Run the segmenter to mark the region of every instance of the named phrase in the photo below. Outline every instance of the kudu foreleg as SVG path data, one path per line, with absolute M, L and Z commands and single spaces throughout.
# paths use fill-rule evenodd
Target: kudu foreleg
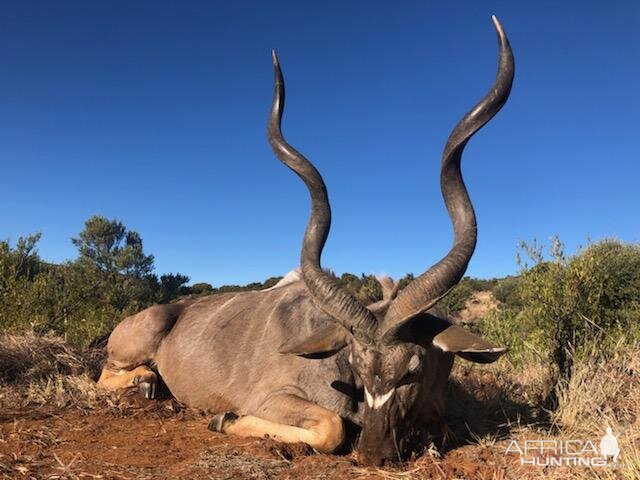
M 209 424 L 209 428 L 214 431 L 246 437 L 263 437 L 267 435 L 277 441 L 288 443 L 304 442 L 322 453 L 332 453 L 344 442 L 345 434 L 342 419 L 336 413 L 291 394 L 284 394 L 271 398 L 267 404 L 260 408 L 258 413 L 261 417 L 252 415 L 238 416 L 229 412 L 216 415 Z
M 102 372 L 97 384 L 104 388 L 112 391 L 132 388 L 136 387 L 144 394 L 146 398 L 155 398 L 157 382 L 157 375 L 150 368 L 145 365 L 139 366 L 131 370 L 110 368 L 107 364 Z

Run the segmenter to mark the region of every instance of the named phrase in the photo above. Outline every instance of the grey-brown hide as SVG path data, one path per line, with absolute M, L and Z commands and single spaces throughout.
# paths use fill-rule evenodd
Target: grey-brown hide
M 293 281 L 286 281 L 268 290 L 223 294 L 185 300 L 171 305 L 154 306 L 122 321 L 112 332 L 107 346 L 108 356 L 107 367 L 113 370 L 130 369 L 143 364 L 153 365 L 175 397 L 189 405 L 213 411 L 220 411 L 220 404 L 231 406 L 236 414 L 246 414 L 268 411 L 269 399 L 283 393 L 294 394 L 351 417 L 358 410 L 350 404 L 352 400 L 329 386 L 333 380 L 350 383 L 351 374 L 346 360 L 328 359 L 312 360 L 279 353 L 278 347 L 293 334 L 303 339 L 333 323 L 329 317 L 315 307 L 298 273 L 292 272 Z M 318 378 L 324 378 L 327 382 L 318 382 Z M 271 419 L 267 412 L 263 418 Z
M 330 386 L 335 381 L 353 385 L 352 375 L 343 353 L 336 358 L 312 360 L 297 356 L 280 354 L 278 348 L 284 340 L 292 337 L 307 338 L 333 324 L 332 319 L 315 307 L 303 282 L 299 280 L 262 292 L 246 292 L 205 297 L 186 309 L 155 355 L 158 371 L 174 395 L 189 405 L 220 412 L 216 404 L 220 398 L 234 407 L 233 412 L 239 415 L 253 414 L 278 423 L 280 419 L 271 414 L 270 401 L 280 395 L 291 394 L 320 405 L 347 418 L 354 418 L 358 410 L 351 399 Z

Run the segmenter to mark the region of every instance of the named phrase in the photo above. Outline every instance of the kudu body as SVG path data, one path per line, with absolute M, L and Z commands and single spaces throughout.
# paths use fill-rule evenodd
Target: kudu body
M 209 425 L 212 430 L 247 436 L 269 436 L 284 442 L 304 442 L 321 451 L 334 452 L 345 439 L 343 418 L 362 427 L 357 449 L 362 462 L 376 464 L 399 456 L 409 430 L 437 431 L 441 426 L 447 380 L 455 355 L 477 362 L 492 362 L 506 351 L 428 312 L 461 279 L 477 242 L 475 216 L 460 173 L 460 158 L 468 139 L 498 112 L 508 98 L 515 68 L 510 46 L 499 22 L 494 18 L 499 41 L 499 68 L 495 84 L 485 98 L 468 113 L 452 131 L 443 154 L 441 180 L 443 196 L 454 227 L 454 244 L 448 255 L 399 292 L 389 279 L 380 280 L 386 297 L 373 305 L 362 305 L 320 268 L 320 257 L 330 226 L 330 210 L 324 181 L 310 162 L 286 142 L 279 128 L 284 104 L 284 80 L 274 52 L 275 86 L 273 105 L 268 128 L 269 140 L 278 158 L 296 173 L 310 190 L 312 209 L 302 248 L 300 269 L 290 273 L 279 284 L 268 290 L 215 295 L 155 306 L 122 321 L 108 338 L 108 360 L 98 383 L 110 389 L 140 387 L 149 398 L 155 396 L 156 370 L 175 397 L 191 406 L 218 412 Z

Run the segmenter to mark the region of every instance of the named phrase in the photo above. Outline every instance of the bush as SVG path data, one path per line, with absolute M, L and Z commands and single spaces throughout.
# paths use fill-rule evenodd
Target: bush
M 533 354 L 551 358 L 556 366 L 558 380 L 569 380 L 574 359 L 587 355 L 595 348 L 601 352 L 609 348 L 622 336 L 629 342 L 637 342 L 640 338 L 640 332 L 637 326 L 640 316 L 640 244 L 626 244 L 616 240 L 605 240 L 581 249 L 573 256 L 565 258 L 562 243 L 554 237 L 550 249 L 551 254 L 548 258 L 543 255 L 543 248 L 535 243 L 522 245 L 522 249 L 533 262 L 532 266 L 525 265 L 519 278 L 514 285 L 507 285 L 504 304 L 481 327 L 485 335 L 497 341 L 503 341 L 511 347 L 517 359 Z
M 496 300 L 510 308 L 521 308 L 521 302 L 519 294 L 520 278 L 513 276 L 508 276 L 498 281 L 497 280 L 495 285 L 492 289 L 492 294 Z
M 214 290 L 211 284 L 203 282 L 193 284 L 190 288 L 190 294 L 201 296 L 208 295 L 214 292 Z

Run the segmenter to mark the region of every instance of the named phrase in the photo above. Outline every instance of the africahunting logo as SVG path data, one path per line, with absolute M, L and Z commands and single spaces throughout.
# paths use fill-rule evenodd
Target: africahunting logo
M 620 452 L 618 440 L 619 435 L 613 435 L 611 427 L 606 427 L 606 433 L 601 439 L 597 448 L 594 442 L 590 440 L 527 440 L 519 441 L 513 439 L 505 450 L 505 454 L 518 454 L 520 458 L 520 464 L 524 466 L 549 467 L 564 466 L 606 467 L 619 466 L 618 459 Z

